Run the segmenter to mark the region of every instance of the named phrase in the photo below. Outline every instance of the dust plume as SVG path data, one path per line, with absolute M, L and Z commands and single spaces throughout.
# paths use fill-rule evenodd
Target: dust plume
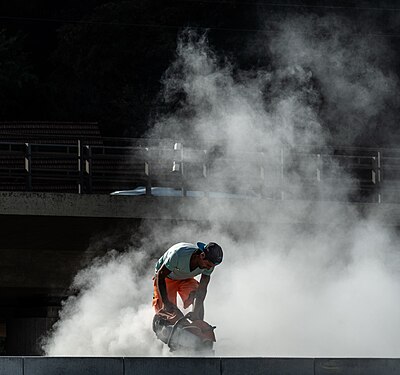
M 122 255 L 112 251 L 102 258 L 97 258 L 92 265 L 78 273 L 74 280 L 72 287 L 80 292 L 76 296 L 69 297 L 64 304 L 59 320 L 54 326 L 50 336 L 46 338 L 43 344 L 43 348 L 47 355 L 73 355 L 104 356 L 113 355 L 118 356 L 135 354 L 145 356 L 162 354 L 162 348 L 148 331 L 152 321 L 152 314 L 148 300 L 152 293 L 151 276 L 147 271 L 148 256 L 142 252 L 130 252 Z
M 216 200 L 208 212 L 210 223 L 159 223 L 149 226 L 148 239 L 157 249 L 160 243 L 216 241 L 225 251 L 224 263 L 217 267 L 212 277 L 206 301 L 206 320 L 217 326 L 216 354 L 241 356 L 375 356 L 396 357 L 400 355 L 400 284 L 398 236 L 384 221 L 378 220 L 373 207 L 366 214 L 337 201 L 344 201 L 355 185 L 354 178 L 334 162 L 330 171 L 336 180 L 315 188 L 314 197 L 329 197 L 323 205 L 297 205 L 294 200 L 289 209 L 265 211 L 264 217 L 271 220 L 255 220 L 252 215 L 264 202 L 258 197 L 246 200 L 246 208 L 238 217 L 235 200 Z M 149 135 L 156 138 L 175 138 L 189 147 L 221 148 L 215 157 L 215 166 L 224 157 L 239 158 L 246 152 L 259 152 L 273 164 L 282 149 L 298 146 L 321 147 L 337 143 L 354 143 L 378 121 L 392 117 L 387 105 L 395 106 L 398 81 L 392 69 L 393 59 L 387 45 L 374 38 L 365 37 L 344 19 L 337 17 L 300 16 L 281 23 L 278 32 L 264 42 L 269 44 L 274 69 L 241 70 L 210 48 L 206 36 L 188 30 L 180 36 L 175 60 L 165 74 L 162 96 L 165 105 L 176 109 L 160 116 Z M 101 260 L 77 275 L 75 285 L 81 292 L 66 302 L 59 321 L 45 347 L 47 354 L 104 355 L 164 355 L 151 330 L 151 276 L 154 264 L 140 249 L 121 255 L 114 255 Z M 285 184 L 289 197 L 310 196 L 309 186 L 303 177 L 313 175 L 316 166 L 293 159 Z M 246 181 L 245 169 L 237 169 L 234 176 L 222 168 L 219 172 L 226 192 Z M 187 209 L 188 197 L 179 200 L 182 210 Z M 202 211 L 202 199 L 190 209 Z M 276 177 L 267 167 L 266 180 Z

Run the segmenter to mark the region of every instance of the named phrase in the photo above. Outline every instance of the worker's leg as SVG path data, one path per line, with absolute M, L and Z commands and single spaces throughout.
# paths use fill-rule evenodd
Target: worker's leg
M 165 279 L 166 283 L 166 286 L 167 294 L 169 301 L 175 305 L 176 305 L 177 294 L 179 286 L 179 282 L 180 281 L 167 278 Z M 160 309 L 164 307 L 160 293 L 157 286 L 156 280 L 154 278 L 154 283 L 153 300 L 152 304 L 154 308 L 156 313 L 158 313 Z
M 199 282 L 193 278 L 189 278 L 191 279 L 180 280 L 180 282 L 177 291 L 180 296 L 182 299 L 184 306 L 185 309 L 189 307 L 194 301 L 199 284 Z
M 157 315 L 170 324 L 173 324 L 180 319 L 183 315 L 182 313 L 176 305 L 177 292 L 179 285 L 179 281 L 166 278 L 166 284 L 167 294 L 169 301 L 176 307 L 172 312 L 171 310 L 167 311 L 164 309 L 164 305 L 161 297 L 158 289 L 155 281 L 154 283 L 153 306 L 155 310 L 156 315 Z

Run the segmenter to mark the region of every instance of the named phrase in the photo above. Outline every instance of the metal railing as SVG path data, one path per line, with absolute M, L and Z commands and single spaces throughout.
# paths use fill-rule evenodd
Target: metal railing
M 147 195 L 151 194 L 153 187 L 170 187 L 180 190 L 184 197 L 188 191 L 200 191 L 207 195 L 215 191 L 236 196 L 281 199 L 337 200 L 364 202 L 398 202 L 400 190 L 400 150 L 393 149 L 284 147 L 275 150 L 243 151 L 232 154 L 206 146 L 195 147 L 171 140 L 127 139 L 106 139 L 100 144 L 94 145 L 79 141 L 73 144 L 0 143 L 0 190 L 13 191 L 30 191 L 108 194 L 116 190 L 134 189 L 139 186 L 145 186 Z

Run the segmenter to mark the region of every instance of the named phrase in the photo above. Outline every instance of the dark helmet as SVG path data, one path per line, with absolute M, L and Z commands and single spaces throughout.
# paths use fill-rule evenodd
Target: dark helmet
M 217 265 L 221 263 L 223 259 L 223 252 L 221 247 L 217 244 L 213 242 L 209 242 L 204 248 L 205 258 L 212 262 L 213 264 Z

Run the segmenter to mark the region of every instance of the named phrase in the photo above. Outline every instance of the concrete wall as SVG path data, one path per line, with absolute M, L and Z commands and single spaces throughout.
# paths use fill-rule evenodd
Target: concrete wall
M 391 225 L 400 225 L 400 205 L 392 204 L 358 203 L 349 203 L 314 201 L 256 199 L 254 204 L 249 204 L 249 200 L 243 199 L 232 199 L 177 197 L 116 196 L 92 194 L 85 195 L 62 193 L 0 192 L 0 199 L 1 215 L 45 216 L 126 218 L 168 220 L 200 220 L 231 221 L 234 217 L 241 221 L 257 222 L 292 223 L 320 223 L 320 218 L 306 217 L 298 213 L 304 212 L 340 212 L 340 216 L 350 214 L 355 210 L 362 212 L 373 210 L 375 215 L 380 219 Z M 210 208 L 217 206 L 221 209 L 210 218 L 209 216 Z M 224 207 L 229 207 L 229 217 L 226 217 Z M 185 206 L 184 210 L 180 209 L 183 202 Z
M 348 358 L 344 359 L 304 358 L 196 358 L 173 357 L 169 358 L 134 357 L 122 358 L 111 357 L 105 358 L 93 357 L 0 357 L 0 375 L 154 375 L 182 375 L 186 374 L 195 375 L 233 375 L 237 374 L 266 375 L 327 375 L 331 374 L 340 375 L 389 375 L 400 374 L 400 359 L 372 359 L 368 358 L 360 359 Z

